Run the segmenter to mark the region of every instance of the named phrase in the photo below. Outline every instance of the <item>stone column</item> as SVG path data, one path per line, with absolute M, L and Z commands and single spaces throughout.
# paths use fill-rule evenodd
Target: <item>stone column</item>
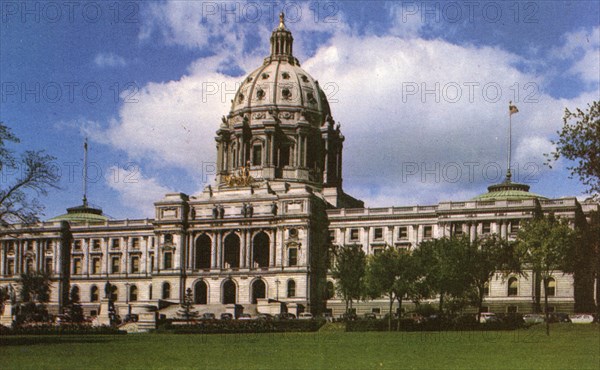
M 269 265 L 270 267 L 274 267 L 275 265 L 276 251 L 276 242 L 277 238 L 275 229 L 270 234 L 270 246 Z
M 501 221 L 501 238 L 506 239 L 507 237 L 507 222 L 505 221 Z
M 212 236 L 211 241 L 211 265 L 214 270 L 218 267 L 218 258 L 217 251 L 218 247 L 217 242 L 219 232 L 215 232 Z
M 221 269 L 223 268 L 223 231 L 218 231 L 217 234 L 217 252 L 216 250 L 217 263 L 216 268 Z
M 250 268 L 253 268 L 253 261 L 252 263 L 253 254 L 252 245 L 253 247 L 252 238 L 252 234 L 251 230 L 247 230 L 246 235 L 245 233 L 246 243 L 246 266 Z
M 474 241 L 477 236 L 477 228 L 476 223 L 471 223 L 470 228 L 470 241 L 471 243 L 474 242 Z
M 247 251 L 246 235 L 248 231 L 244 229 L 242 229 L 240 235 L 240 264 L 240 268 L 248 268 L 249 266 L 247 263 L 246 259 L 248 254 Z

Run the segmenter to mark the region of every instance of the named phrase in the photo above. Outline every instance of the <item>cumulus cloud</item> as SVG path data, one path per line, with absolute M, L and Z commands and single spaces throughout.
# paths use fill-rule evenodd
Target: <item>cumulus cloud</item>
M 554 58 L 571 61 L 572 63 L 567 72 L 573 75 L 579 76 L 584 81 L 596 87 L 600 81 L 600 27 L 596 27 L 592 29 L 583 29 L 568 33 L 563 37 L 564 43 L 558 47 L 550 51 L 550 55 Z
M 118 178 L 112 177 L 107 177 L 107 185 L 112 189 L 118 192 L 122 203 L 133 210 L 137 211 L 140 217 L 155 218 L 153 202 L 163 198 L 165 194 L 174 190 L 161 185 L 157 179 L 145 177 L 139 168 L 126 168 L 112 167 L 108 170 L 112 173 L 117 173 L 121 174 Z
M 123 67 L 127 65 L 127 61 L 123 57 L 116 55 L 112 53 L 99 53 L 95 56 L 94 61 L 95 65 L 102 68 L 107 67 Z
M 349 31 L 350 27 L 341 22 L 328 30 L 328 38 L 311 57 L 303 61 L 303 67 L 320 82 L 328 96 L 334 117 L 341 125 L 345 136 L 344 161 L 345 182 L 348 192 L 364 200 L 371 206 L 418 204 L 430 204 L 445 200 L 463 200 L 485 191 L 485 186 L 502 180 L 505 172 L 508 123 L 508 102 L 513 101 L 521 110 L 513 119 L 513 158 L 520 163 L 534 162 L 543 165 L 542 153 L 552 149 L 548 140 L 560 126 L 564 107 L 582 106 L 596 97 L 589 93 L 568 100 L 553 98 L 542 91 L 547 77 L 523 71 L 517 67 L 532 61 L 498 47 L 454 44 L 441 39 L 425 39 L 418 37 L 419 25 L 412 25 L 406 33 L 391 30 L 387 36 L 361 35 Z M 155 167 L 177 167 L 193 173 L 202 173 L 204 164 L 215 161 L 214 133 L 220 124 L 220 117 L 227 114 L 240 79 L 221 72 L 222 66 L 232 60 L 247 73 L 258 66 L 268 50 L 268 37 L 272 27 L 242 23 L 229 24 L 206 16 L 196 2 L 171 2 L 153 4 L 150 17 L 157 23 L 143 26 L 141 39 L 158 31 L 167 42 L 193 48 L 209 48 L 212 40 L 226 40 L 228 46 L 190 64 L 187 74 L 177 80 L 148 84 L 141 88 L 135 104 L 123 104 L 117 118 L 95 137 L 136 158 L 149 159 Z M 290 28 L 301 51 L 304 39 L 295 29 L 310 33 L 314 27 L 309 20 L 300 20 Z M 259 48 L 245 52 L 243 45 L 248 29 L 261 37 Z M 151 186 L 164 192 L 157 179 L 150 179 Z M 127 188 L 114 188 L 124 194 Z M 550 170 L 546 167 L 540 167 L 542 173 Z

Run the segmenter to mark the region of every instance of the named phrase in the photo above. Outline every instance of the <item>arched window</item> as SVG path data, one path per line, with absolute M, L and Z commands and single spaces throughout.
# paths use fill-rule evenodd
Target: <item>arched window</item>
M 552 297 L 556 295 L 556 280 L 553 278 L 548 278 L 546 295 L 550 297 L 552 296 Z
M 240 239 L 238 235 L 232 233 L 228 235 L 225 239 L 224 244 L 224 258 L 225 268 L 239 268 L 240 262 Z
M 98 302 L 99 298 L 99 291 L 97 286 L 93 285 L 90 289 L 90 302 Z
M 334 297 L 335 293 L 334 287 L 334 283 L 332 281 L 328 281 L 326 284 L 326 297 L 324 297 L 328 300 Z
M 235 283 L 231 280 L 227 280 L 223 285 L 223 289 L 222 302 L 224 304 L 235 304 L 236 302 L 236 287 Z
M 78 303 L 80 300 L 80 290 L 78 286 L 72 286 L 69 299 L 70 297 L 71 302 Z
M 252 285 L 252 304 L 256 304 L 258 299 L 266 298 L 266 288 L 265 284 L 263 280 L 259 279 L 259 280 L 254 281 Z
M 518 294 L 518 279 L 515 277 L 511 277 L 508 281 L 508 296 L 517 296 Z
M 137 286 L 133 285 L 130 287 L 129 294 L 129 300 L 130 302 L 134 302 L 138 300 L 138 290 Z
M 162 288 L 162 299 L 170 299 L 171 293 L 171 288 L 169 283 L 168 282 L 164 282 Z
M 288 265 L 291 266 L 297 266 L 298 262 L 298 249 L 293 247 L 290 247 L 288 250 Z
M 173 256 L 172 252 L 165 252 L 163 256 L 164 268 L 165 269 L 171 269 L 173 268 L 173 264 L 172 261 Z
M 269 237 L 266 233 L 260 231 L 253 239 L 253 260 L 255 267 L 263 268 L 268 267 L 270 258 L 269 253 L 269 246 L 270 242 Z
M 112 292 L 111 299 L 114 303 L 115 302 L 118 300 L 118 287 L 115 285 L 111 285 L 112 289 Z
M 294 280 L 289 280 L 287 284 L 287 297 L 290 298 L 295 297 L 296 295 L 296 284 Z
M 197 304 L 207 304 L 207 300 L 208 296 L 207 291 L 207 285 L 203 280 L 199 280 L 194 286 L 194 303 Z
M 211 259 L 211 246 L 212 242 L 209 236 L 204 234 L 198 238 L 196 242 L 195 261 L 195 265 L 196 269 L 210 269 Z

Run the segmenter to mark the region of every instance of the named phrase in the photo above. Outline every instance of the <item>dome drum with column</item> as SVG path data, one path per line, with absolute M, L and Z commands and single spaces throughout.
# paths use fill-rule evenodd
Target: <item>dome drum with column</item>
M 255 180 L 280 180 L 306 183 L 319 187 L 340 187 L 342 178 L 341 167 L 341 155 L 344 138 L 332 117 L 327 98 L 316 80 L 300 67 L 298 60 L 292 54 L 293 36 L 286 28 L 281 14 L 280 25 L 274 30 L 271 39 L 271 55 L 266 58 L 263 65 L 251 73 L 244 79 L 233 100 L 230 113 L 224 117 L 216 138 L 218 152 L 217 165 L 217 182 L 219 186 L 229 186 L 236 182 L 228 181 L 233 176 L 243 176 L 245 172 Z

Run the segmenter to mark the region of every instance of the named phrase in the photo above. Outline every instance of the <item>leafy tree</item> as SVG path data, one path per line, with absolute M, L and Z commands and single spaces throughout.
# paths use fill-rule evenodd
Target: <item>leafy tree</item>
M 67 308 L 67 316 L 69 321 L 74 322 L 82 322 L 84 319 L 83 309 L 80 303 L 80 298 L 77 288 L 73 287 L 70 292 L 69 301 Z
M 185 319 L 188 323 L 198 317 L 198 311 L 193 310 L 194 306 L 193 297 L 191 288 L 187 288 L 186 292 L 183 298 L 183 302 L 181 304 L 181 309 L 176 313 L 180 316 Z
M 46 308 L 46 303 L 48 303 L 50 299 L 50 288 L 51 284 L 50 275 L 45 272 L 36 271 L 20 274 L 20 304 L 19 313 L 20 317 L 19 322 L 28 321 L 43 321 L 47 319 L 48 314 Z
M 6 301 L 8 301 L 10 297 L 9 290 L 7 286 L 4 286 L 0 287 L 0 313 L 3 312 L 3 311 Z
M 558 160 L 561 156 L 576 163 L 572 166 L 568 167 L 572 176 L 577 176 L 584 185 L 586 185 L 588 193 L 597 196 L 600 191 L 600 101 L 593 101 L 585 111 L 578 108 L 573 112 L 566 108 L 563 120 L 564 124 L 560 132 L 558 130 L 559 139 L 552 142 L 556 147 L 556 151 L 550 154 L 549 163 L 553 160 Z
M 514 242 L 510 242 L 495 235 L 487 238 L 477 239 L 472 243 L 468 244 L 467 258 L 461 265 L 466 271 L 470 288 L 470 302 L 478 308 L 478 323 L 481 316 L 486 286 L 495 274 L 499 271 L 505 274 L 512 272 L 521 273 L 519 260 L 516 255 Z
M 364 294 L 364 281 L 366 265 L 366 257 L 365 253 L 360 245 L 345 245 L 337 250 L 337 252 L 334 266 L 332 270 L 332 275 L 337 282 L 336 287 L 338 292 L 346 304 L 346 313 L 351 307 L 353 300 L 359 300 Z
M 425 241 L 421 243 L 414 253 L 421 267 L 427 274 L 420 289 L 423 293 L 427 292 L 430 296 L 438 295 L 439 301 L 438 310 L 443 314 L 445 301 L 452 301 L 452 311 L 456 310 L 467 304 L 467 296 L 471 282 L 468 272 L 464 265 L 465 261 L 467 261 L 470 242 L 468 237 L 463 237 L 459 238 L 442 238 Z
M 571 229 L 566 221 L 558 221 L 551 213 L 549 216 L 533 219 L 525 224 L 519 231 L 517 235 L 517 251 L 524 265 L 524 268 L 531 269 L 533 273 L 538 275 L 541 279 L 544 291 L 544 310 L 546 317 L 546 329 L 547 335 L 549 335 L 548 310 L 548 284 L 552 275 L 560 271 L 568 270 L 570 254 L 577 236 L 574 230 Z
M 55 158 L 40 151 L 26 151 L 17 159 L 14 154 L 7 146 L 8 142 L 18 143 L 19 139 L 15 136 L 7 126 L 0 122 L 0 170 L 7 181 L 0 189 L 0 223 L 5 225 L 17 222 L 24 223 L 31 223 L 38 220 L 38 215 L 43 211 L 43 207 L 35 196 L 46 195 L 48 188 L 56 187 L 59 179 L 57 172 L 53 170 L 52 162 Z
M 388 330 L 391 332 L 393 303 L 396 299 L 399 305 L 398 310 L 401 311 L 403 297 L 410 295 L 416 290 L 415 282 L 417 282 L 420 274 L 417 268 L 414 257 L 407 251 L 402 251 L 392 248 L 386 248 L 383 252 L 369 257 L 366 272 L 365 282 L 368 295 L 372 298 L 377 298 L 383 295 L 387 296 L 389 300 Z M 400 319 L 398 322 L 398 330 L 400 323 Z

